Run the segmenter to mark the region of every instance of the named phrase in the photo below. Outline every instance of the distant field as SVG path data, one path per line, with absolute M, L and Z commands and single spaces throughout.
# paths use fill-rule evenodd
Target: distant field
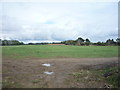
M 51 45 L 24 45 L 22 46 L 3 46 L 2 49 L 2 54 L 3 58 L 19 59 L 34 58 L 92 58 L 107 57 L 105 58 L 110 57 L 117 57 L 118 55 L 118 46 L 77 46 L 61 45 L 53 45 L 55 46 Z

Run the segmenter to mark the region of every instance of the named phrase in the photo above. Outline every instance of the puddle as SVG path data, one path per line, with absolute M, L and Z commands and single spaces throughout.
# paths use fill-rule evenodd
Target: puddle
M 48 63 L 49 64 L 42 64 L 43 66 L 50 67 L 52 65 Z
M 51 75 L 55 72 L 50 72 L 46 71 L 46 72 L 43 73 L 45 74 Z
M 47 64 L 45 63 L 41 65 L 43 66 L 50 67 L 52 65 L 48 63 Z M 50 72 L 46 71 L 45 73 L 44 71 L 44 74 L 51 75 L 55 72 Z

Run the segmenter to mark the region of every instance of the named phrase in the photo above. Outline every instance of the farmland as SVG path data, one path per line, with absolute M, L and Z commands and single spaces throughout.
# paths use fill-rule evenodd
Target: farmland
M 49 45 L 32 45 L 26 46 L 28 45 L 25 45 L 21 46 L 3 46 L 2 48 L 2 52 L 3 58 L 21 59 L 32 58 L 94 58 L 107 57 L 105 58 L 110 57 L 117 57 L 118 55 L 118 46 L 75 46 L 67 45 L 69 46 L 65 45 L 53 45 L 55 46 Z
M 118 87 L 116 82 L 118 78 L 117 79 L 118 73 L 117 65 L 118 59 L 118 46 L 82 46 L 62 45 L 18 45 L 16 46 L 2 46 L 2 55 L 3 75 L 2 73 L 3 81 L 3 88 L 54 88 L 105 88 L 109 86 L 110 87 Z M 112 76 L 108 76 L 108 78 L 104 77 L 103 75 L 107 73 L 112 73 Z M 52 75 L 46 74 L 43 72 L 50 72 L 54 73 Z M 49 64 L 52 66 L 47 67 L 42 65 L 43 64 Z
M 0 59 L 1 57 L 0 66 L 0 70 L 2 74 L 0 72 L 0 87 L 2 83 L 3 90 L 7 88 L 7 89 L 12 88 L 45 88 L 102 88 L 106 89 L 116 88 L 120 89 L 120 83 L 118 83 L 120 79 L 119 70 L 120 69 L 118 61 L 120 54 L 118 49 L 120 48 L 120 38 L 118 34 L 119 27 L 118 22 L 118 13 L 120 6 L 118 4 L 117 0 L 113 3 L 111 1 L 107 0 L 107 2 L 100 0 L 97 2 L 84 2 L 81 0 L 65 0 L 67 1 L 61 0 L 47 0 L 44 2 L 41 0 L 32 0 L 25 2 L 18 0 L 18 2 L 7 3 L 11 0 L 1 0 L 0 7 L 1 15 L 0 22 L 1 31 L 0 42 Z

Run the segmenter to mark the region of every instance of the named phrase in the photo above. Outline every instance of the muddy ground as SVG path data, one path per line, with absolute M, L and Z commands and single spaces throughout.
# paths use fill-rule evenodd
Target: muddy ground
M 100 68 L 115 66 L 118 62 L 118 58 L 116 57 L 112 58 L 70 58 L 46 59 L 33 59 L 19 60 L 3 59 L 2 62 L 2 67 L 3 87 L 8 87 L 8 88 L 12 87 L 21 88 L 69 88 L 73 87 L 86 88 L 91 87 L 95 88 L 95 87 L 99 88 L 105 87 L 103 86 L 107 83 L 102 81 L 97 82 L 93 82 L 92 80 L 88 82 L 80 82 L 80 81 L 76 83 L 72 83 L 73 77 L 72 78 L 71 74 L 78 71 L 83 70 L 85 69 L 89 71 L 89 69 L 102 69 Z M 41 65 L 45 63 L 48 63 L 52 65 L 49 68 Z M 44 73 L 45 71 L 54 72 L 52 75 L 48 75 Z M 82 76 L 81 80 L 83 78 Z

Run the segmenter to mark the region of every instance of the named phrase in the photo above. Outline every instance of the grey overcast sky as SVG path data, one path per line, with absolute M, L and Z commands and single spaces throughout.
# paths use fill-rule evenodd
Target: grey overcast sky
M 74 40 L 80 37 L 84 38 L 84 39 L 88 38 L 93 42 L 101 41 L 105 41 L 110 38 L 111 39 L 116 39 L 118 36 L 118 3 L 116 2 L 60 2 L 62 3 L 56 2 L 50 2 L 52 3 L 46 2 L 1 2 L 0 5 L 0 26 L 2 30 L 0 32 L 2 34 L 0 37 L 2 39 L 14 39 L 22 41 L 26 43 L 31 42 L 50 42 L 54 41 L 58 42 L 59 41 L 70 40 Z

